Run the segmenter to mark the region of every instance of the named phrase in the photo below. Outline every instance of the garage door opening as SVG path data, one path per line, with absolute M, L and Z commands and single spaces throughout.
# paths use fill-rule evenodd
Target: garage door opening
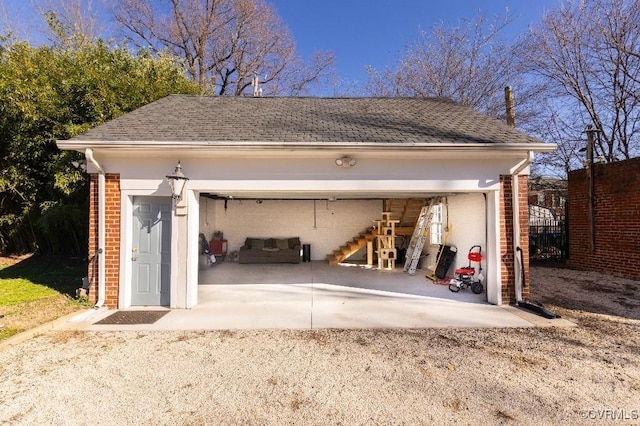
M 207 300 L 205 287 L 225 285 L 272 285 L 279 284 L 302 285 L 325 284 L 402 294 L 486 303 L 486 294 L 472 295 L 471 291 L 452 294 L 443 283 L 435 284 L 424 276 L 435 267 L 439 246 L 430 234 L 425 243 L 419 268 L 413 277 L 403 272 L 405 255 L 419 212 L 430 197 L 345 199 L 274 199 L 265 194 L 264 198 L 239 198 L 200 194 L 200 232 L 209 243 L 216 260 L 212 265 L 201 260 L 198 280 L 200 299 Z M 448 195 L 442 198 L 440 223 L 443 228 L 452 225 L 447 244 L 456 246 L 462 255 L 473 245 L 486 246 L 486 206 L 484 194 L 478 193 Z M 384 211 L 392 213 L 392 218 L 397 221 L 396 245 L 398 258 L 392 270 L 379 270 L 377 262 L 368 266 L 367 245 L 358 239 L 376 226 Z M 298 238 L 301 246 L 298 263 L 270 263 L 238 264 L 238 258 L 241 247 L 246 244 L 248 239 L 280 240 Z M 467 263 L 466 256 L 457 256 L 451 265 L 448 276 L 453 276 L 453 271 Z M 305 244 L 310 249 L 310 262 L 304 262 L 302 248 Z M 348 252 L 348 256 L 336 260 L 335 252 Z

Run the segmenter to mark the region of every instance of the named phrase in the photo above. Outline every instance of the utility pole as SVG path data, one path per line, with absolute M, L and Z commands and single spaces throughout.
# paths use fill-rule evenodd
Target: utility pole
M 515 129 L 515 116 L 514 105 L 513 92 L 511 87 L 507 86 L 504 90 L 505 94 L 506 119 L 507 125 Z

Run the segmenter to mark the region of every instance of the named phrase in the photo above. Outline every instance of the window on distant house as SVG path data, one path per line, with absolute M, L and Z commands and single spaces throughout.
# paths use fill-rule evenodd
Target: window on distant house
M 432 206 L 432 216 L 430 233 L 431 239 L 431 244 L 436 245 L 442 244 L 443 234 L 443 204 L 441 203 Z

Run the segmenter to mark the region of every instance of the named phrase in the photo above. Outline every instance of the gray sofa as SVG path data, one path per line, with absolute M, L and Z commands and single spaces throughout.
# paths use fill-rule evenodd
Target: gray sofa
M 301 259 L 300 254 L 301 243 L 298 237 L 292 238 L 284 238 L 280 239 L 274 238 L 246 238 L 244 245 L 240 247 L 238 260 L 240 264 L 255 263 L 300 263 Z

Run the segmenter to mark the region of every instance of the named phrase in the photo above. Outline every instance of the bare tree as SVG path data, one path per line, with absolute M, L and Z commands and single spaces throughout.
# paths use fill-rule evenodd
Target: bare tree
M 557 141 L 557 149 L 552 152 L 537 154 L 532 169 L 532 175 L 539 176 L 550 176 L 561 179 L 566 179 L 569 171 L 577 165 L 576 161 L 583 157 L 580 150 L 584 148 L 584 135 L 581 130 L 573 127 L 574 123 L 572 117 L 565 114 L 561 111 L 553 108 L 541 99 L 543 113 L 538 114 L 534 119 L 526 123 L 525 129 L 543 140 L 552 141 Z
M 54 12 L 57 18 L 65 28 L 69 35 L 73 35 L 82 43 L 94 41 L 105 34 L 106 30 L 106 25 L 100 15 L 104 12 L 104 7 L 103 0 L 46 0 L 42 3 L 48 12 Z
M 522 69 L 527 70 L 546 86 L 545 93 L 549 107 L 548 117 L 562 117 L 563 129 L 555 134 L 562 151 L 576 156 L 576 147 L 568 146 L 585 139 L 584 132 L 587 124 L 592 124 L 600 131 L 595 144 L 596 155 L 608 162 L 630 158 L 638 154 L 640 146 L 639 134 L 640 102 L 638 95 L 640 64 L 638 53 L 640 42 L 639 20 L 640 0 L 593 0 L 589 1 L 569 1 L 545 16 L 539 26 L 531 28 L 523 42 Z M 575 163 L 579 158 L 575 157 L 569 161 Z M 548 124 L 559 122 L 549 119 Z
M 620 16 L 615 8 L 610 9 L 605 15 L 602 23 L 599 23 L 600 31 L 606 35 L 605 40 L 605 47 L 612 51 L 620 51 L 624 55 L 626 60 L 621 62 L 622 71 L 631 81 L 638 84 L 631 87 L 631 91 L 636 100 L 640 102 L 640 38 L 638 34 L 640 31 L 640 1 L 634 0 L 625 8 L 623 16 Z
M 7 37 L 11 35 L 12 29 L 8 22 L 10 22 L 9 17 L 9 12 L 6 7 L 5 3 L 0 3 L 0 36 Z
M 54 45 L 71 48 L 94 42 L 99 38 L 105 39 L 109 37 L 109 29 L 105 17 L 106 12 L 105 0 L 30 0 L 30 5 L 43 19 L 34 20 L 28 27 L 29 34 L 43 34 Z
M 256 75 L 264 87 L 266 94 L 278 94 L 299 95 L 328 76 L 332 70 L 334 59 L 332 54 L 319 52 L 312 59 L 311 64 L 305 64 L 295 51 L 295 44 L 290 33 L 271 5 L 259 0 L 116 0 L 115 5 L 115 17 L 132 41 L 140 47 L 158 53 L 171 53 L 183 59 L 186 72 L 204 91 L 222 95 L 240 95 L 247 90 Z
M 441 23 L 427 31 L 422 31 L 414 43 L 406 47 L 396 68 L 381 70 L 369 68 L 369 77 L 368 92 L 378 96 L 444 96 L 474 108 L 495 117 L 504 117 L 504 103 L 503 88 L 509 84 L 521 89 L 517 74 L 513 68 L 514 53 L 510 46 L 501 39 L 502 32 L 513 20 L 507 12 L 504 16 L 489 20 L 481 14 L 473 20 L 464 20 L 457 26 L 451 26 Z M 518 90 L 524 96 L 523 90 Z
M 38 10 L 39 4 L 34 2 L 28 1 L 14 2 L 0 0 L 0 35 L 4 39 L 18 41 L 16 40 L 30 41 L 32 42 L 36 34 L 40 35 L 48 31 L 48 27 L 38 15 L 34 17 L 30 10 L 34 9 Z

